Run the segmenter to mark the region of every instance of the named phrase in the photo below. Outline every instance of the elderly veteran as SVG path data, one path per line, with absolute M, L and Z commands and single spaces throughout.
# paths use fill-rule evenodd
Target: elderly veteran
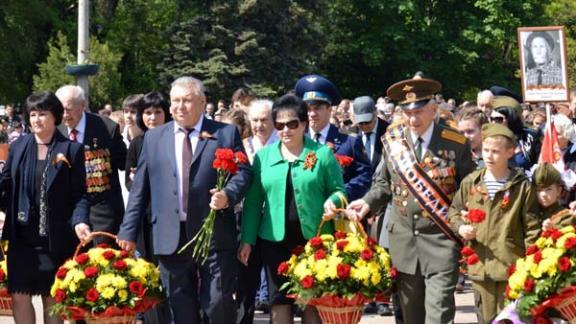
M 381 209 L 389 203 L 393 204 L 389 222 L 386 228 L 389 233 L 391 262 L 398 270 L 397 281 L 404 321 L 408 323 L 453 323 L 455 312 L 454 292 L 458 277 L 459 249 L 462 241 L 445 223 L 452 196 L 457 189 L 461 180 L 475 168 L 466 138 L 454 130 L 434 122 L 437 108 L 433 95 L 441 90 L 441 84 L 433 79 L 407 79 L 392 85 L 387 91 L 388 96 L 402 106 L 404 123 L 392 124 L 385 133 L 383 155 L 371 189 L 363 198 L 352 202 L 346 211 L 351 220 L 361 218 Z

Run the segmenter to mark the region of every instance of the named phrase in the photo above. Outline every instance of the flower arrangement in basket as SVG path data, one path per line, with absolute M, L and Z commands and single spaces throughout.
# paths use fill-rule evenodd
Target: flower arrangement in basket
M 116 250 L 102 245 L 91 249 L 85 253 L 79 253 L 79 249 L 96 235 L 116 236 L 107 233 L 93 232 L 89 240 L 82 243 L 77 248 L 73 258 L 65 262 L 57 271 L 55 281 L 51 289 L 51 296 L 55 299 L 56 303 L 51 312 L 59 314 L 63 319 L 77 320 L 84 319 L 89 323 L 132 323 L 136 315 L 150 309 L 161 300 L 162 294 L 159 279 L 159 271 L 154 264 L 148 262 L 143 259 L 134 259 L 128 252 Z
M 7 262 L 6 255 L 2 246 L 0 246 L 0 249 L 4 257 L 4 259 L 0 263 L 0 315 L 13 316 L 12 305 L 12 298 L 8 291 L 7 286 L 8 273 L 7 268 Z
M 289 260 L 281 263 L 278 268 L 278 273 L 289 279 L 281 288 L 296 297 L 299 303 L 316 306 L 324 323 L 358 323 L 361 317 L 364 303 L 384 296 L 390 287 L 392 282 L 390 274 L 390 258 L 387 252 L 372 239 L 367 236 L 360 224 L 356 223 L 358 227 L 358 234 L 337 231 L 334 235 L 325 234 L 316 236 L 310 239 L 305 246 L 294 249 Z
M 525 257 L 517 260 L 509 269 L 508 285 L 506 289 L 506 297 L 511 300 L 516 300 L 516 310 L 522 318 L 532 317 L 536 320 L 546 317 L 547 310 L 554 308 L 566 319 L 574 323 L 576 319 L 576 235 L 574 226 L 567 226 L 560 229 L 550 229 L 543 232 L 534 245 L 527 248 Z

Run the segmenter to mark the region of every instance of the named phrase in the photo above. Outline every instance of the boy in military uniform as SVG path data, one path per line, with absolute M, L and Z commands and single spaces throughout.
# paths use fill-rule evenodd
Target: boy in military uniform
M 397 284 L 404 321 L 408 323 L 453 323 L 455 312 L 454 290 L 457 282 L 460 238 L 446 223 L 452 195 L 456 192 L 461 180 L 476 167 L 471 159 L 471 150 L 464 136 L 455 130 L 436 123 L 437 106 L 433 95 L 441 90 L 440 82 L 428 79 L 409 79 L 394 84 L 387 91 L 387 95 L 402 107 L 403 122 L 390 126 L 382 138 L 384 150 L 370 190 L 363 198 L 352 202 L 347 209 L 348 217 L 356 220 L 375 213 L 391 203 L 390 219 L 386 227 L 389 237 L 389 249 L 393 264 L 398 270 Z
M 506 127 L 500 124 L 490 123 L 482 127 L 482 151 L 486 167 L 476 171 L 465 178 L 454 198 L 449 213 L 450 224 L 476 253 L 479 260 L 475 263 L 468 263 L 468 274 L 473 283 L 479 323 L 489 323 L 504 308 L 505 298 L 505 288 L 507 284 L 507 268 L 518 259 L 524 256 L 526 247 L 535 241 L 539 233 L 540 223 L 538 218 L 539 212 L 535 191 L 521 169 L 510 169 L 507 162 L 514 154 L 516 140 L 514 134 Z M 483 219 L 479 217 L 473 225 L 472 213 L 486 215 Z
M 566 226 L 575 224 L 576 220 L 569 209 L 561 205 L 559 200 L 564 192 L 564 183 L 558 170 L 552 164 L 545 163 L 538 166 L 534 172 L 532 178 L 534 186 L 536 189 L 538 202 L 542 210 L 542 217 L 544 220 L 542 224 L 542 229 L 547 230 L 553 228 L 560 228 Z

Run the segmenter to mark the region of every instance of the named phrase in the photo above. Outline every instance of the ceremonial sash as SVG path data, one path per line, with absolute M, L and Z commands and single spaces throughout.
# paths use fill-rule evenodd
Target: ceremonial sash
M 464 245 L 462 239 L 452 230 L 447 222 L 448 212 L 451 202 L 451 200 L 441 188 L 433 181 L 427 173 L 419 164 L 413 152 L 408 145 L 402 126 L 397 126 L 389 130 L 384 137 L 383 145 L 388 157 L 389 157 L 394 169 L 402 181 L 417 200 L 421 208 L 429 214 L 432 221 L 441 231 L 460 246 Z

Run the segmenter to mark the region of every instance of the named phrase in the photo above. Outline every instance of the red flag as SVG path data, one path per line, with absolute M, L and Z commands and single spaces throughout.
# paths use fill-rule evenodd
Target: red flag
M 554 165 L 560 170 L 564 170 L 565 166 L 562 157 L 562 152 L 559 145 L 558 140 L 558 136 L 553 121 L 549 120 L 546 124 L 545 131 L 540 154 L 539 161 L 540 164 L 546 162 Z

